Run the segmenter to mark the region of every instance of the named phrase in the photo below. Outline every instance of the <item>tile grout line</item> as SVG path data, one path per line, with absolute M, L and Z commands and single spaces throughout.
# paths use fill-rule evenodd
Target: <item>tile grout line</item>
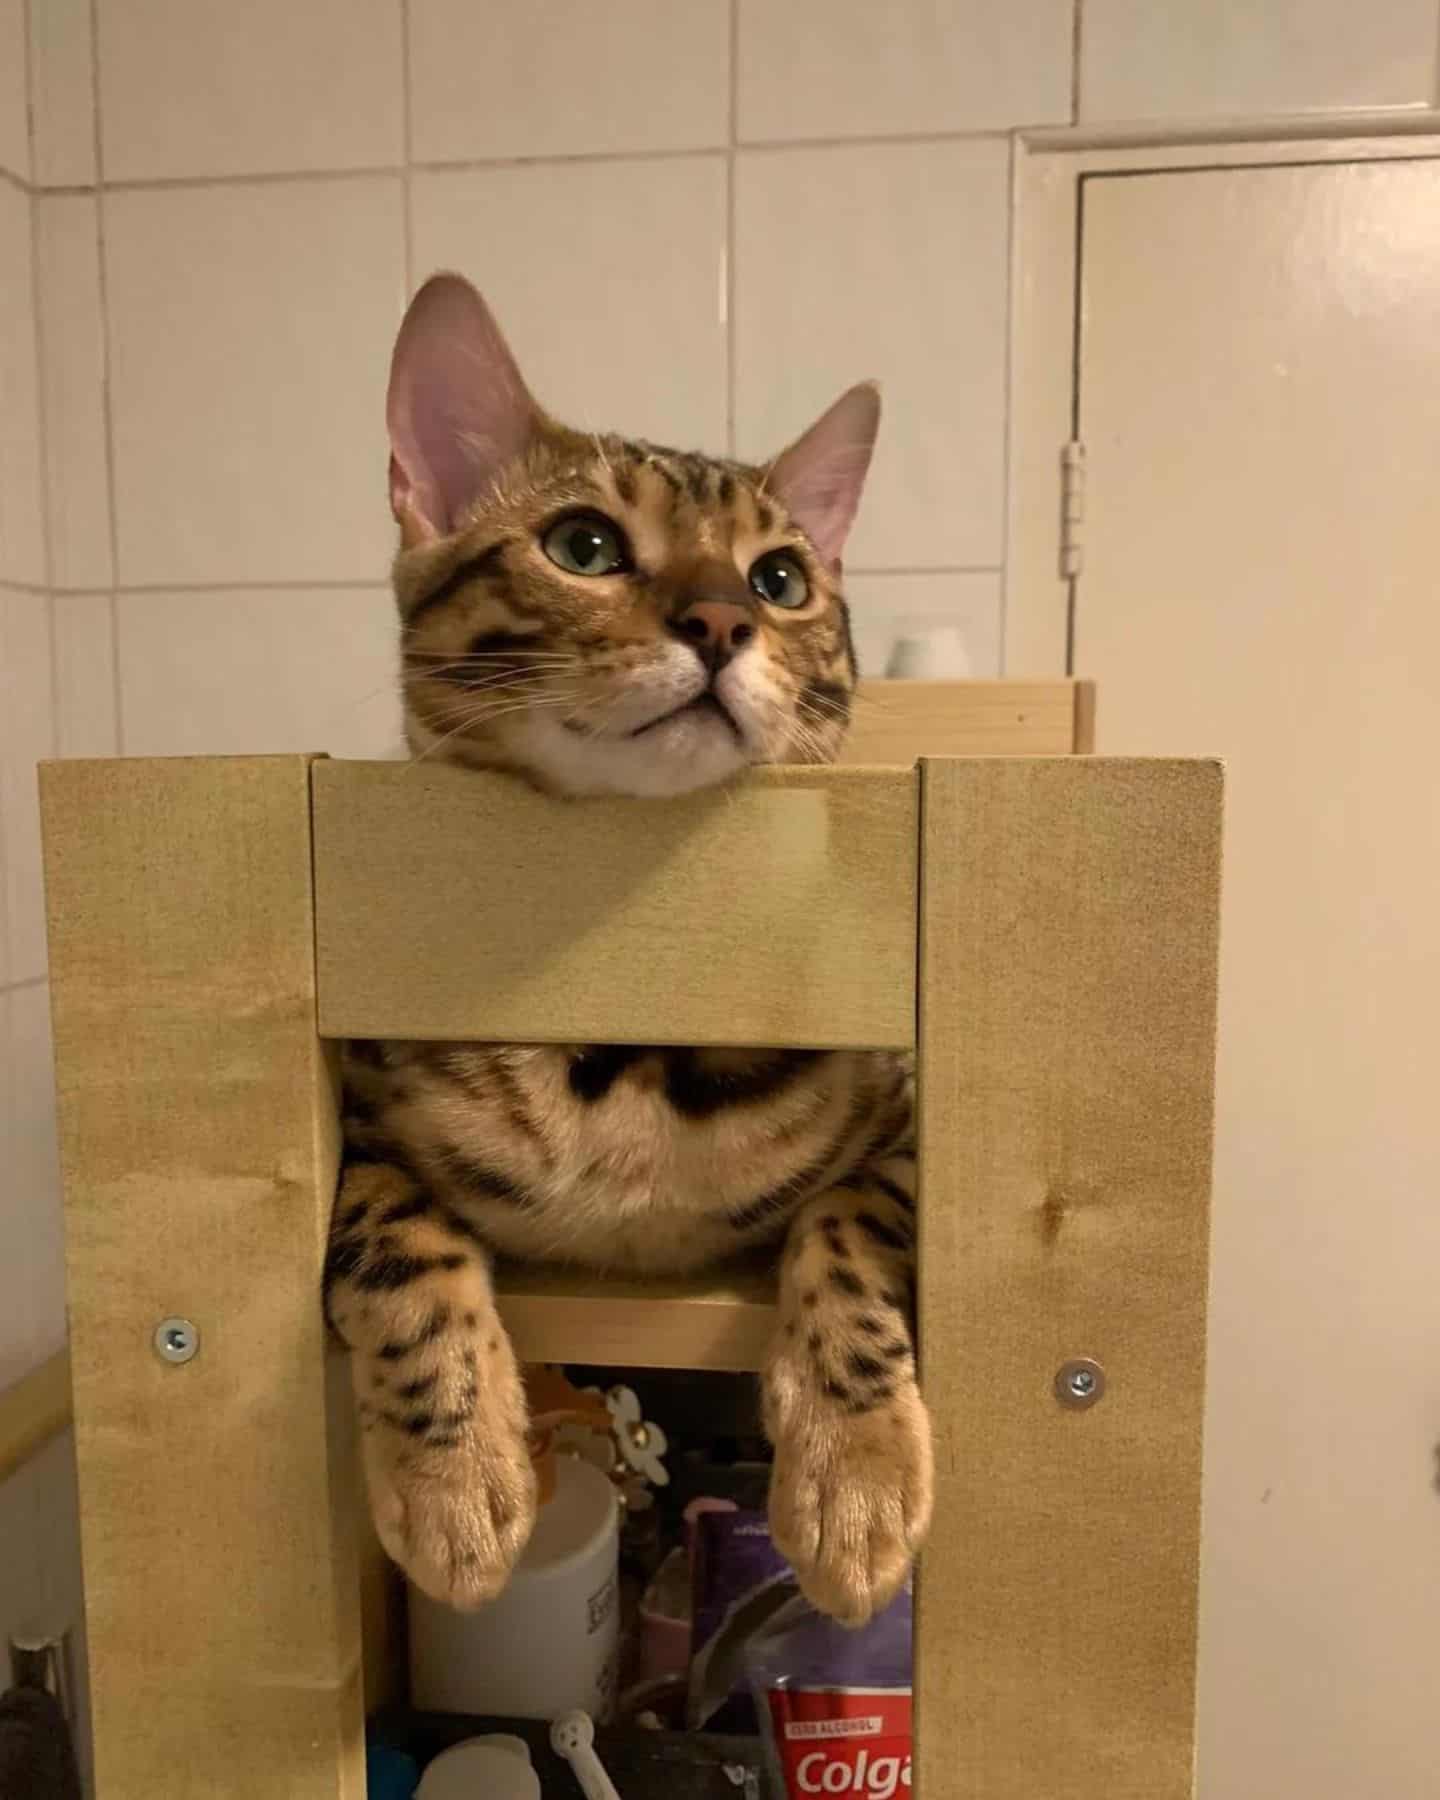
M 1003 562 L 975 565 L 930 565 L 846 566 L 845 573 L 847 580 L 854 577 L 886 577 L 972 575 L 990 575 L 1003 573 Z
M 413 115 L 411 49 L 411 0 L 400 0 L 402 107 L 402 146 L 404 163 L 402 203 L 405 299 L 407 303 L 415 288 L 414 247 L 413 164 Z
M 726 370 L 726 453 L 732 458 L 736 456 L 737 423 L 736 228 L 737 143 L 738 105 L 739 0 L 729 0 L 728 145 L 726 151 L 726 207 L 722 296 L 724 309 Z
M 390 593 L 390 584 L 378 577 L 346 578 L 314 578 L 300 577 L 292 580 L 254 580 L 113 584 L 108 588 L 63 590 L 70 593 L 95 595 L 113 593 L 122 597 L 175 596 L 190 594 L 231 594 L 309 592 L 363 592 Z
M 97 261 L 97 290 L 101 319 L 102 364 L 101 377 L 101 402 L 107 508 L 108 544 L 111 561 L 109 599 L 112 699 L 114 708 L 114 754 L 123 756 L 125 748 L 123 689 L 120 668 L 119 547 L 115 444 L 111 384 L 112 338 L 106 253 L 106 187 L 104 166 L 100 64 L 99 0 L 90 0 L 91 30 L 91 78 L 93 147 L 96 177 L 95 198 L 95 241 Z
M 42 307 L 40 203 L 32 181 L 28 207 L 31 262 L 32 345 L 35 367 L 37 473 L 41 514 L 41 537 L 46 635 L 49 663 L 49 709 L 48 756 L 58 756 L 60 708 L 56 613 L 53 595 L 56 568 L 49 424 L 49 384 L 47 377 L 46 335 Z M 37 167 L 34 82 L 35 70 L 33 16 L 30 5 L 23 8 L 23 51 L 25 58 L 26 139 L 32 179 Z
M 192 594 L 222 594 L 343 592 L 390 594 L 390 583 L 378 577 L 322 578 L 299 576 L 293 579 L 257 580 L 206 580 L 49 588 L 0 578 L 0 589 L 43 597 L 48 594 L 66 598 L 173 596 Z M 1003 561 L 975 564 L 847 565 L 847 576 L 887 577 L 997 574 L 1003 571 Z
M 1072 0 L 1070 111 L 1072 124 L 1079 124 L 1081 111 L 1081 64 L 1083 44 L 1083 14 L 1084 0 Z
M 997 661 L 999 673 L 1004 676 L 1007 664 L 1008 610 L 1008 578 L 1012 482 L 1012 463 L 1015 427 L 1014 412 L 1015 298 L 1020 289 L 1019 274 L 1015 266 L 1017 251 L 1016 208 L 1020 147 L 1018 137 L 1013 135 L 1010 143 L 1005 215 L 1006 238 L 1004 264 L 1006 286 L 1003 325 L 1004 405 L 1001 431 L 1003 476 L 1000 499 L 1000 533 L 1001 561 L 996 605 L 997 613 Z M 1076 0 L 1077 14 L 1080 0 Z
M 47 985 L 49 980 L 48 973 L 0 984 L 0 998 Z
M 466 173 L 583 164 L 676 162 L 721 157 L 733 150 L 766 154 L 810 150 L 842 150 L 892 146 L 1007 141 L 1012 128 L 993 126 L 968 130 L 906 132 L 738 141 L 661 149 L 628 149 L 499 157 L 423 159 L 364 165 L 346 169 L 328 168 L 118 179 L 88 184 L 58 184 L 44 188 L 45 194 L 60 197 L 94 193 L 98 185 L 113 193 L 137 193 L 204 188 L 283 185 L 310 182 L 339 182 L 418 174 Z M 31 186 L 0 168 L 0 180 L 8 180 L 28 192 Z

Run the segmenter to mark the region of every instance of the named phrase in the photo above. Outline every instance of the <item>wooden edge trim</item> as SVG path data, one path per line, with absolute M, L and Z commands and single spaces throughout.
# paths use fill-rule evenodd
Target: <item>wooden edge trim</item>
M 707 1280 L 646 1284 L 603 1280 L 578 1274 L 504 1266 L 496 1272 L 499 1311 L 521 1361 L 530 1363 L 577 1362 L 606 1366 L 748 1372 L 761 1368 L 775 1328 L 774 1276 L 758 1274 L 719 1287 Z
M 5 1480 L 55 1437 L 70 1426 L 72 1415 L 70 1359 L 68 1351 L 59 1352 L 0 1394 L 0 1483 Z
M 1074 707 L 1074 723 L 1073 752 L 1078 755 L 1089 755 L 1095 752 L 1096 713 L 1097 697 L 1096 684 L 1090 680 L 1076 680 L 1073 685 Z

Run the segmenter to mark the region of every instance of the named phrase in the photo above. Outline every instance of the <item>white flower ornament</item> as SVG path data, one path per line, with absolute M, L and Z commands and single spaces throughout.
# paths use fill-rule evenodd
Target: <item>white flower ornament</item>
M 625 1386 L 615 1386 L 604 1396 L 613 1421 L 615 1441 L 626 1464 L 656 1487 L 668 1485 L 670 1478 L 662 1460 L 668 1448 L 668 1441 L 662 1427 L 643 1419 L 640 1401 L 634 1391 Z

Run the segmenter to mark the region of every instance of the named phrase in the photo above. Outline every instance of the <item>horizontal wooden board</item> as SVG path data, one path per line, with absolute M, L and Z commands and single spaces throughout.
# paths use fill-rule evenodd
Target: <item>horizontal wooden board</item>
M 1023 681 L 930 681 L 874 680 L 861 682 L 841 761 L 847 764 L 912 764 L 918 757 L 1063 756 L 1086 746 L 1077 741 L 1077 691 L 1085 685 L 1066 679 Z
M 499 1270 L 497 1281 L 501 1314 L 521 1360 L 532 1363 L 579 1362 L 612 1366 L 738 1371 L 759 1369 L 775 1325 L 775 1270 L 746 1270 L 692 1280 L 647 1282 L 608 1280 L 571 1271 L 512 1266 Z
M 551 1042 L 723 1044 L 829 1048 L 908 1045 L 914 1037 L 917 776 L 905 769 L 763 769 L 726 788 L 668 801 L 549 799 L 504 776 L 417 764 L 334 762 L 313 765 L 317 971 L 321 1031 L 328 1036 Z
M 61 1351 L 0 1394 L 0 1483 L 70 1424 L 71 1414 L 70 1363 L 68 1354 Z

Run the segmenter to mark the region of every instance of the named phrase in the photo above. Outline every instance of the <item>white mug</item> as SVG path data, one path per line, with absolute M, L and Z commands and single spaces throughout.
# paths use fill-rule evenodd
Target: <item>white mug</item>
M 886 678 L 922 680 L 963 679 L 971 676 L 972 668 L 963 634 L 955 627 L 938 627 L 922 634 L 902 636 L 893 643 L 885 670 Z
M 618 1572 L 619 1515 L 616 1488 L 596 1467 L 573 1456 L 557 1455 L 554 1495 L 539 1511 L 535 1530 L 503 1592 L 475 1612 L 458 1613 L 409 1588 L 411 1700 L 418 1709 L 548 1720 L 576 1708 L 607 1719 L 616 1687 L 619 1619 Z

